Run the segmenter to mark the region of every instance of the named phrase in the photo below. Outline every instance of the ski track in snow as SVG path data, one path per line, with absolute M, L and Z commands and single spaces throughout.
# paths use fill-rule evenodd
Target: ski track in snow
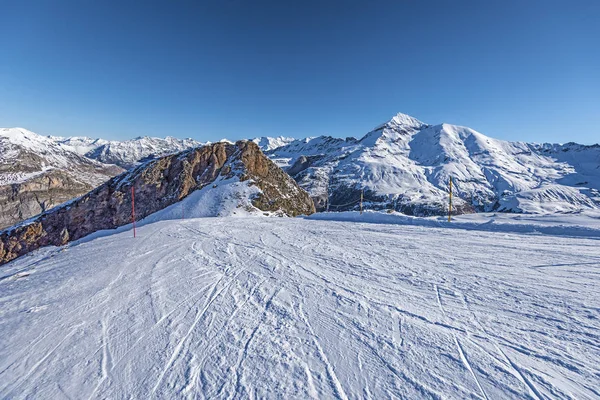
M 600 241 L 596 238 L 466 230 L 431 227 L 279 218 L 208 218 L 179 221 L 163 221 L 139 227 L 136 240 L 128 230 L 59 248 L 42 249 L 0 268 L 0 398 L 114 398 L 200 399 L 285 398 L 370 398 L 591 399 L 600 397 Z

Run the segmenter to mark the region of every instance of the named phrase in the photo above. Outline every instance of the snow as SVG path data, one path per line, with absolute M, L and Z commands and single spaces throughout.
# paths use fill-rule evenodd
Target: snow
M 130 168 L 137 165 L 148 157 L 157 157 L 179 152 L 209 143 L 202 143 L 190 138 L 182 139 L 171 136 L 167 136 L 164 138 L 142 136 L 127 140 L 120 141 L 114 140 L 110 141 L 98 138 L 91 138 L 83 136 L 64 137 L 56 136 L 48 136 L 47 139 L 59 145 L 64 149 L 78 154 L 104 163 L 115 164 L 125 168 Z
M 600 295 L 600 256 L 598 238 L 598 214 L 540 216 L 491 214 L 459 217 L 453 227 L 436 219 L 419 219 L 379 213 L 329 213 L 310 218 L 206 218 L 149 222 L 139 228 L 135 240 L 128 228 L 116 233 L 89 237 L 62 248 L 45 248 L 0 267 L 0 398 L 411 398 L 480 398 L 489 399 L 598 398 L 600 394 Z M 356 221 L 330 221 L 315 219 L 330 216 Z M 473 229 L 485 220 L 494 220 L 486 229 Z M 538 232 L 524 230 L 520 226 L 535 226 Z
M 302 156 L 313 157 L 307 168 L 294 176 L 302 187 L 315 197 L 323 197 L 352 189 L 363 189 L 376 197 L 390 200 L 387 204 L 417 205 L 425 209 L 438 208 L 447 202 L 448 178 L 453 177 L 456 206 L 476 206 L 478 211 L 502 211 L 524 213 L 573 212 L 600 208 L 600 146 L 585 146 L 572 143 L 564 145 L 540 145 L 521 142 L 511 142 L 490 138 L 470 128 L 449 124 L 429 125 L 404 114 L 399 114 L 358 140 L 352 138 L 344 140 L 324 136 L 295 141 L 266 153 L 282 168 L 290 169 Z
M 41 175 L 48 171 L 52 170 L 53 168 L 48 166 L 44 166 L 41 170 L 32 172 L 12 171 L 6 172 L 0 174 L 0 186 L 22 183 Z
M 377 126 L 374 130 L 375 131 L 382 129 L 391 125 L 398 127 L 401 127 L 409 129 L 420 129 L 428 126 L 421 121 L 409 115 L 402 113 L 398 113 L 388 121 L 384 123 Z
M 260 189 L 249 181 L 240 182 L 238 177 L 224 179 L 220 177 L 212 183 L 200 189 L 193 192 L 182 200 L 174 204 L 147 217 L 138 223 L 139 226 L 157 221 L 190 218 L 221 217 L 230 216 L 249 216 L 262 213 L 262 211 L 254 207 L 251 201 L 254 196 L 260 193 Z
M 322 212 L 306 217 L 313 220 L 342 221 L 382 224 L 394 224 L 466 230 L 518 233 L 546 234 L 561 236 L 584 237 L 595 237 L 600 238 L 600 211 L 592 210 L 585 212 L 569 214 L 523 214 L 501 213 L 480 213 L 457 215 L 453 215 L 449 223 L 447 216 L 439 217 L 417 217 L 405 215 L 397 212 L 379 212 L 367 210 L 362 215 L 358 212 Z
M 23 128 L 0 128 L 0 143 L 2 146 L 2 152 L 0 152 L 0 162 L 4 162 L 8 160 L 17 153 L 15 147 L 20 147 L 36 153 L 50 156 L 54 156 L 54 160 L 64 166 L 67 162 L 64 157 L 56 156 L 56 153 L 60 153 L 60 148 L 51 140 L 47 138 L 30 131 Z

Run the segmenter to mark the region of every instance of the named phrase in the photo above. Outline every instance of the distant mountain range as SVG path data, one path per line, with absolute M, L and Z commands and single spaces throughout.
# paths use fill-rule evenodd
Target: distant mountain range
M 447 213 L 448 183 L 451 176 L 454 181 L 454 212 L 497 211 L 535 213 L 577 212 L 582 210 L 600 208 L 600 145 L 538 144 L 497 140 L 465 127 L 447 124 L 431 125 L 404 114 L 398 114 L 387 122 L 380 125 L 360 139 L 322 136 L 303 139 L 262 137 L 251 140 L 309 193 L 319 211 L 337 211 L 357 209 L 362 192 L 366 207 L 376 209 L 394 209 L 408 214 L 423 215 Z M 139 137 L 131 140 L 115 141 L 83 137 L 44 137 L 20 128 L 0 129 L 0 202 L 3 206 L 0 215 L 0 229 L 85 193 L 111 177 L 144 161 L 208 144 L 191 139 Z
M 143 137 L 122 141 L 109 141 L 101 139 L 94 139 L 86 137 L 57 137 L 49 136 L 48 138 L 68 150 L 74 151 L 81 155 L 104 163 L 117 165 L 123 168 L 128 169 L 137 165 L 142 160 L 150 158 L 155 158 L 200 146 L 205 144 L 192 139 L 180 139 L 168 136 L 165 138 Z

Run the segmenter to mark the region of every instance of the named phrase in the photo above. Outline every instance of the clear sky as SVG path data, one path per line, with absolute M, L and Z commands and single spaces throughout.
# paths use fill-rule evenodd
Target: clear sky
M 190 137 L 202 140 L 234 139 L 267 135 L 303 137 L 324 134 L 359 137 L 400 111 L 432 124 L 444 122 L 468 126 L 490 136 L 510 140 L 595 143 L 600 141 L 600 1 L 448 1 L 281 1 L 239 0 L 181 1 L 0 0 L 0 127 L 21 126 L 42 134 L 99 136 L 110 139 L 125 139 L 140 135 Z

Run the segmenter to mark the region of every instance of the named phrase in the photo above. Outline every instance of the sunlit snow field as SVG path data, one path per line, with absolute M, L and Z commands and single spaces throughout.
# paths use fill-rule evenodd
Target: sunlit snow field
M 499 399 L 504 398 L 600 398 L 600 235 L 589 226 L 582 229 L 522 229 L 459 219 L 452 230 L 442 223 L 407 224 L 402 218 L 371 223 L 281 218 L 231 217 L 162 221 L 139 227 L 136 240 L 129 230 L 81 241 L 62 248 L 45 248 L 0 268 L 0 398 L 302 398 L 457 398 Z M 347 212 L 336 219 L 358 219 Z

